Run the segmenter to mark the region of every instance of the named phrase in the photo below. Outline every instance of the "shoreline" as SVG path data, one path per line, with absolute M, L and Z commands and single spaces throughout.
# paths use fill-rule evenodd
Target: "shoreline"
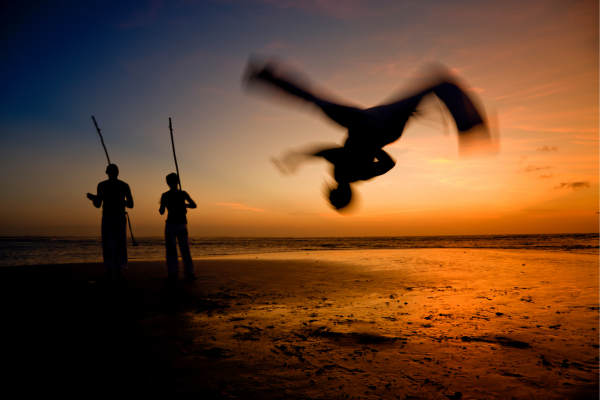
M 376 250 L 439 249 L 496 249 L 552 251 L 599 255 L 598 234 L 572 234 L 568 235 L 518 235 L 426 236 L 386 237 L 310 238 L 204 238 L 190 237 L 192 257 L 213 256 L 224 256 L 244 254 L 262 254 L 276 252 L 331 251 Z M 62 238 L 50 237 L 46 239 L 3 239 L 0 251 L 0 266 L 31 265 L 94 262 L 102 262 L 101 238 Z M 139 247 L 128 245 L 129 260 L 161 260 L 165 258 L 165 250 L 164 239 L 160 237 L 138 238 Z
M 493 399 L 518 398 L 598 398 L 598 259 L 595 255 L 533 250 L 480 249 L 332 250 L 195 257 L 198 281 L 165 286 L 166 260 L 131 261 L 123 284 L 104 283 L 102 263 L 62 264 L 0 268 L 4 309 L 13 352 L 7 361 L 16 366 L 15 382 L 37 370 L 47 390 L 65 390 L 64 376 L 75 376 L 66 388 L 75 392 L 91 387 L 114 392 L 117 383 L 133 394 L 200 394 L 210 399 L 353 398 Z M 66 367 L 57 368 L 55 360 L 68 360 Z M 116 371 L 106 380 L 106 368 Z
M 419 251 L 451 250 L 462 251 L 520 252 L 526 253 L 530 252 L 556 254 L 594 256 L 596 257 L 600 255 L 600 248 L 594 250 L 566 249 L 547 249 L 511 248 L 489 248 L 481 247 L 477 248 L 461 247 L 416 247 L 414 248 L 372 249 L 323 249 L 295 250 L 274 252 L 254 253 L 232 254 L 215 254 L 194 256 L 193 260 L 197 261 L 215 259 L 229 258 L 236 259 L 257 257 L 261 258 L 274 259 L 290 258 L 295 259 L 301 259 L 304 257 L 296 257 L 311 253 L 321 254 L 333 252 L 374 252 Z M 2 268 L 27 267 L 46 267 L 70 265 L 101 265 L 103 261 L 75 261 L 73 262 L 64 262 L 41 264 L 0 265 L 0 272 Z M 164 257 L 159 257 L 155 258 L 129 258 L 128 263 L 164 262 L 166 267 L 166 261 Z M 181 256 L 177 255 L 180 262 L 181 262 Z M 292 257 L 284 257 L 289 254 Z

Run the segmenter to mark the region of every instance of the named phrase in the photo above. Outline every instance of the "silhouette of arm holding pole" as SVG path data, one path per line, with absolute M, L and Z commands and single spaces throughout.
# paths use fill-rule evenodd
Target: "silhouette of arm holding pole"
M 185 204 L 185 207 L 188 208 L 194 209 L 198 207 L 197 206 L 195 202 L 191 198 L 187 192 L 183 192 L 185 196 L 185 199 L 188 203 Z
M 187 192 L 182 191 L 182 193 L 184 197 L 184 201 L 187 201 L 187 203 L 184 203 L 184 207 L 187 208 L 193 209 L 198 208 L 196 204 Z M 167 200 L 166 202 L 165 197 L 164 194 L 161 198 L 159 212 L 162 215 L 164 215 L 167 205 Z
M 132 195 L 130 189 L 128 185 L 127 185 L 126 189 L 125 198 L 125 207 L 127 208 L 131 208 L 131 210 L 134 206 Z
M 161 197 L 159 211 L 160 215 L 164 215 L 165 211 L 171 207 L 171 211 L 178 207 L 182 207 L 184 209 L 188 208 L 193 209 L 197 208 L 196 204 L 187 192 L 177 189 L 177 183 L 174 183 L 170 191 L 164 193 Z M 178 200 L 174 202 L 172 194 L 174 194 L 177 193 Z
M 193 260 L 191 256 L 187 226 L 187 220 L 186 216 L 188 208 L 197 208 L 196 204 L 186 192 L 179 189 L 179 178 L 176 173 L 171 173 L 165 177 L 170 190 L 162 194 L 160 202 L 159 214 L 163 215 L 168 210 L 168 214 L 165 223 L 165 239 L 168 274 L 168 283 L 176 283 L 179 269 L 177 251 L 177 242 L 179 243 L 179 247 L 185 270 L 185 280 L 190 281 L 195 280 Z

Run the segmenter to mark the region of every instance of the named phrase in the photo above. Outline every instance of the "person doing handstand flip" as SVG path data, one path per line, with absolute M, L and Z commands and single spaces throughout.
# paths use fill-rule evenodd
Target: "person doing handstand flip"
M 391 103 L 365 109 L 341 105 L 320 98 L 299 84 L 274 61 L 270 61 L 261 67 L 249 62 L 245 76 L 246 85 L 258 84 L 265 87 L 274 88 L 296 98 L 315 105 L 323 111 L 327 117 L 348 130 L 348 134 L 343 146 L 331 147 L 314 152 L 291 153 L 281 161 L 274 160 L 280 169 L 294 170 L 300 161 L 313 157 L 322 157 L 333 165 L 333 176 L 339 186 L 329 191 L 329 200 L 335 209 L 340 210 L 349 205 L 352 199 L 352 183 L 366 180 L 385 174 L 395 166 L 395 161 L 382 148 L 399 139 L 409 118 L 415 114 L 417 106 L 426 95 L 433 93 L 446 105 L 458 128 L 460 149 L 466 151 L 475 145 L 490 143 L 490 137 L 486 122 L 471 100 L 448 73 L 440 65 L 428 82 L 412 95 Z
M 187 226 L 187 208 L 195 209 L 197 205 L 186 192 L 178 189 L 179 179 L 176 173 L 172 173 L 166 176 L 166 180 L 170 190 L 162 194 L 159 211 L 162 216 L 166 208 L 168 212 L 165 228 L 166 256 L 167 257 L 168 277 L 168 282 L 176 282 L 178 278 L 178 267 L 177 246 L 176 242 L 178 241 L 185 272 L 185 279 L 189 281 L 197 279 L 194 273 L 194 268 L 191 256 L 189 242 Z

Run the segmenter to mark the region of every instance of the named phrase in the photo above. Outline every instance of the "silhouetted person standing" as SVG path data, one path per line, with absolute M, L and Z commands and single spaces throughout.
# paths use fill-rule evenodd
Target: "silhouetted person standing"
M 127 268 L 126 225 L 126 213 L 125 208 L 133 208 L 134 205 L 129 185 L 121 180 L 117 179 L 119 172 L 118 167 L 114 164 L 109 164 L 106 170 L 109 179 L 98 184 L 96 196 L 88 192 L 87 197 L 92 200 L 95 208 L 103 208 L 101 229 L 103 252 L 104 265 L 107 270 L 107 276 L 112 279 L 113 273 L 113 269 L 118 279 L 121 275 L 121 270 Z
M 167 174 L 166 180 L 170 190 L 162 194 L 159 211 L 162 216 L 166 208 L 168 212 L 165 229 L 166 252 L 168 272 L 168 280 L 172 282 L 176 282 L 178 277 L 178 262 L 176 241 L 179 242 L 179 246 L 184 266 L 186 280 L 195 280 L 193 261 L 191 257 L 187 226 L 187 208 L 195 209 L 197 205 L 186 192 L 178 189 L 179 179 L 176 173 Z

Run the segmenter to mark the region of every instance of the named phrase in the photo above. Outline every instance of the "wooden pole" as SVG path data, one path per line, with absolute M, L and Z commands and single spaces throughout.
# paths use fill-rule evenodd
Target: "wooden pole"
M 107 159 L 109 165 L 111 164 L 107 150 L 105 146 L 101 132 L 95 119 L 93 115 L 92 118 L 96 128 L 101 140 L 102 145 L 104 149 Z
M 173 135 L 173 131 L 172 127 L 171 118 L 169 118 L 169 126 L 171 138 L 173 152 L 176 169 L 177 174 L 179 182 L 179 189 L 182 190 L 181 182 L 179 172 L 178 167 L 175 150 Z
M 94 116 L 92 116 L 92 118 L 96 128 L 101 140 L 102 145 L 104 149 L 107 159 L 109 165 L 111 164 L 107 150 L 105 145 L 103 139 L 102 135 Z M 135 240 L 132 230 L 129 214 L 125 212 L 129 226 L 131 238 L 132 238 L 132 242 L 133 246 L 138 246 L 138 244 Z

